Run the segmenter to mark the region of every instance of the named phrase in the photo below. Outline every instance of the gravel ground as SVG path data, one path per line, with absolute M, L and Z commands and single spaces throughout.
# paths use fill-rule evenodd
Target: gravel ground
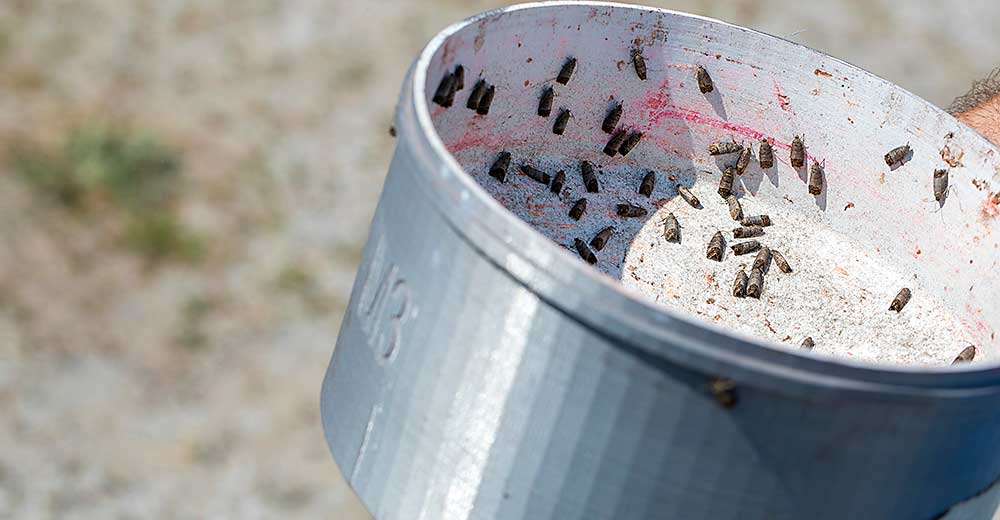
M 318 416 L 318 393 L 394 142 L 387 132 L 401 80 L 411 59 L 434 33 L 455 20 L 500 5 L 493 2 L 386 1 L 377 3 L 318 0 L 158 0 L 114 1 L 11 0 L 0 4 L 0 139 L 55 139 L 76 123 L 96 119 L 120 119 L 152 132 L 183 152 L 182 220 L 207 238 L 208 254 L 199 265 L 167 265 L 152 269 L 114 245 L 112 222 L 83 218 L 60 209 L 23 185 L 4 160 L 0 173 L 0 399 L 0 518 L 368 518 L 342 481 L 324 443 Z M 905 8 L 885 0 L 816 3 L 682 0 L 662 6 L 709 15 L 787 37 L 852 61 L 943 106 L 1000 62 L 1000 43 L 988 21 L 1000 19 L 1000 4 L 988 0 Z

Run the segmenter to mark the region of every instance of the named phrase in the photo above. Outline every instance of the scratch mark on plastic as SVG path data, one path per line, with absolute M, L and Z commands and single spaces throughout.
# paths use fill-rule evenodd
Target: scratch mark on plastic
M 355 483 L 360 471 L 363 466 L 364 458 L 367 452 L 374 426 L 379 415 L 381 414 L 382 408 L 380 404 L 372 406 L 369 418 L 354 465 L 351 475 L 350 482 Z

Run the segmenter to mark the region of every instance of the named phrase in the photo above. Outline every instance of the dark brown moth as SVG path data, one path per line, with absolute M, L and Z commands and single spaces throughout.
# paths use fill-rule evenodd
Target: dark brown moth
M 763 228 L 759 226 L 749 226 L 745 227 L 739 227 L 733 229 L 733 234 L 734 238 L 739 238 L 739 239 L 756 237 L 757 236 L 763 235 Z
M 564 85 L 567 84 L 575 70 L 577 59 L 570 57 L 572 58 L 568 58 L 561 68 L 559 73 L 556 79 L 557 82 Z
M 548 185 L 551 179 L 550 175 L 529 165 L 522 165 L 521 169 L 523 173 L 532 179 L 538 182 L 543 184 Z
M 590 246 L 597 251 L 601 251 L 609 240 L 612 235 L 614 228 L 609 226 L 603 229 L 594 236 L 590 243 Z
M 766 227 L 771 225 L 771 220 L 768 215 L 764 214 L 763 215 L 749 216 L 744 217 L 741 221 L 741 224 L 746 227 L 749 226 L 757 226 Z
M 725 198 L 731 195 L 736 172 L 734 168 L 730 167 L 726 167 L 720 179 L 718 190 L 719 195 Z
M 664 240 L 675 242 L 679 242 L 680 238 L 680 227 L 677 219 L 672 212 L 670 213 L 664 218 L 663 223 L 664 227 L 663 234 Z
M 707 145 L 709 154 L 713 156 L 724 155 L 741 152 L 743 147 L 734 141 L 721 141 Z
M 677 185 L 677 189 L 680 196 L 693 207 L 697 209 L 700 205 L 700 200 L 685 186 L 681 185 Z
M 743 175 L 751 162 L 752 158 L 752 150 L 749 146 L 743 148 L 738 159 L 735 169 L 737 175 Z
M 808 350 L 812 350 L 814 348 L 815 344 L 814 340 L 810 337 L 806 337 L 802 342 L 800 348 Z
M 587 245 L 582 239 L 576 238 L 574 240 L 574 244 L 577 251 L 581 258 L 591 264 L 596 264 L 597 258 L 595 254 Z
M 582 216 L 586 210 L 587 206 L 587 199 L 581 198 L 574 203 L 569 212 L 570 217 L 575 220 L 579 220 Z
M 467 101 L 467 108 L 474 110 L 478 109 L 478 107 L 487 89 L 486 81 L 480 78 L 474 86 Z
M 571 111 L 567 109 L 563 109 L 557 117 L 553 126 L 553 133 L 557 135 L 562 135 L 565 131 L 567 125 L 571 115 Z
M 800 168 L 804 166 L 805 156 L 804 145 L 799 135 L 795 135 L 791 144 L 790 159 L 791 165 L 795 168 Z
M 910 289 L 905 287 L 901 289 L 893 300 L 888 310 L 895 311 L 898 313 L 906 306 L 911 297 L 911 293 Z
M 454 72 L 453 86 L 452 90 L 455 91 L 462 90 L 464 87 L 464 67 L 461 65 L 456 65 Z
M 933 189 L 935 200 L 942 203 L 947 195 L 949 181 L 949 170 L 945 169 L 936 169 L 933 174 Z
M 823 174 L 823 170 L 818 162 L 813 162 L 810 169 L 810 173 L 808 181 L 808 190 L 811 195 L 820 195 L 822 192 L 824 183 Z
M 714 84 L 709 74 L 705 68 L 701 66 L 697 66 L 696 77 L 700 92 L 704 94 L 712 92 L 714 89 Z
M 619 150 L 626 138 L 626 133 L 622 129 L 613 135 L 606 145 L 603 151 L 607 156 L 613 157 L 617 154 Z
M 778 267 L 781 272 L 786 273 L 790 273 L 792 270 L 786 259 L 784 257 L 778 250 L 773 250 L 772 248 L 771 253 L 772 257 L 775 263 Z
M 497 179 L 501 182 L 505 182 L 511 158 L 511 154 L 506 151 L 502 151 L 499 155 L 489 170 L 489 175 Z
M 759 251 L 752 265 L 752 269 L 761 271 L 762 272 L 766 272 L 770 264 L 772 256 L 769 248 L 764 245 Z
M 763 169 L 768 169 L 774 166 L 774 162 L 773 149 L 771 144 L 766 139 L 762 139 L 760 143 L 758 156 L 760 167 Z
M 749 278 L 747 288 L 747 296 L 757 299 L 761 298 L 763 286 L 763 272 L 759 269 L 752 269 Z
M 733 296 L 740 298 L 745 298 L 748 282 L 748 277 L 746 273 L 743 269 L 740 269 L 737 274 L 733 285 L 732 292 Z
M 610 134 L 613 133 L 621 117 L 623 110 L 622 104 L 619 103 L 609 111 L 602 124 L 602 130 L 606 133 Z
M 632 49 L 632 59 L 637 76 L 642 80 L 646 80 L 647 74 L 647 70 L 646 63 L 642 54 L 641 50 L 637 49 Z
M 707 258 L 716 261 L 722 261 L 724 246 L 724 239 L 721 231 L 717 231 L 709 241 L 707 251 Z
M 884 159 L 888 166 L 903 162 L 910 153 L 911 149 L 909 142 L 905 145 L 897 147 L 885 154 Z
M 731 194 L 725 198 L 729 207 L 729 211 L 731 216 L 734 221 L 740 221 L 743 217 L 743 211 L 741 205 L 739 201 L 735 195 Z
M 481 99 L 476 110 L 477 114 L 482 115 L 488 115 L 494 96 L 495 92 L 495 86 L 491 85 L 488 86 Z
M 656 176 L 655 172 L 649 171 L 644 177 L 641 183 L 638 191 L 640 195 L 650 196 L 655 188 Z
M 623 156 L 625 156 L 638 144 L 642 137 L 642 132 L 636 131 L 632 131 L 628 136 L 619 148 L 618 152 Z
M 453 93 L 454 79 L 454 74 L 450 73 L 446 73 L 442 78 L 432 98 L 432 101 L 437 104 L 446 107 L 451 105 L 446 103 L 448 103 L 448 97 Z
M 737 255 L 741 255 L 751 253 L 759 250 L 761 246 L 759 242 L 755 240 L 750 240 L 744 242 L 738 243 L 731 246 L 733 253 Z
M 565 184 L 565 178 L 566 176 L 564 171 L 560 170 L 555 176 L 549 189 L 554 193 L 559 194 L 562 190 Z
M 546 86 L 541 95 L 537 112 L 538 115 L 544 117 L 548 117 L 551 113 L 554 95 L 554 89 L 550 86 Z
M 457 78 L 453 73 L 453 81 L 450 90 L 448 91 L 442 104 L 445 107 L 449 107 L 453 104 L 457 90 Z
M 710 391 L 720 405 L 724 408 L 728 409 L 733 407 L 737 404 L 738 400 L 736 392 L 736 385 L 732 380 L 723 378 L 716 378 L 711 381 L 709 388 Z
M 616 205 L 616 211 L 618 216 L 629 218 L 642 217 L 647 215 L 647 209 L 627 203 L 622 203 Z
M 952 365 L 956 364 L 970 362 L 975 358 L 976 349 L 974 345 L 970 345 L 961 351 L 957 357 L 953 360 Z
M 591 193 L 595 193 L 599 192 L 599 183 L 594 171 L 594 169 L 591 163 L 587 161 L 581 161 L 581 171 L 583 180 L 587 191 Z

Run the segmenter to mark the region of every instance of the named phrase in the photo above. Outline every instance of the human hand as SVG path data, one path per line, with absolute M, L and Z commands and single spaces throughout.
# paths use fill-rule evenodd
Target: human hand
M 976 82 L 968 93 L 956 99 L 948 109 L 949 112 L 994 143 L 1000 146 L 1000 68 L 996 68 L 986 79 Z

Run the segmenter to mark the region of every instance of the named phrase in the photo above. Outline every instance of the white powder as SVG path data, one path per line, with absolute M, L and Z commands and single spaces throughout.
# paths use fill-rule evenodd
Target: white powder
M 633 168 L 607 168 L 600 172 L 601 193 L 585 193 L 577 162 L 539 159 L 534 163 L 554 175 L 560 168 L 567 172 L 566 187 L 558 198 L 545 186 L 521 174 L 516 154 L 505 185 L 488 176 L 483 168 L 471 169 L 473 176 L 507 208 L 554 241 L 571 249 L 574 237 L 587 241 L 609 224 L 617 230 L 599 256 L 596 268 L 643 296 L 665 306 L 796 351 L 805 337 L 812 337 L 816 345 L 812 352 L 883 364 L 947 365 L 970 343 L 960 321 L 909 276 L 893 271 L 891 265 L 870 256 L 846 237 L 795 210 L 795 204 L 808 204 L 812 201 L 786 199 L 770 206 L 736 188 L 746 215 L 769 214 L 773 223 L 757 241 L 781 252 L 794 270 L 785 275 L 773 263 L 765 277 L 762 299 L 732 297 L 732 284 L 740 266 L 748 272 L 757 252 L 737 257 L 732 252 L 734 222 L 711 174 L 702 172 L 698 182 L 693 172 L 660 172 L 652 198 L 636 193 L 646 171 Z M 722 263 L 706 259 L 707 242 L 717 230 L 721 230 L 727 242 Z M 662 239 L 662 219 L 672 211 L 682 227 L 680 244 Z M 615 205 L 626 201 L 649 209 L 648 217 L 627 219 L 616 216 Z M 702 209 L 695 209 L 678 196 L 668 174 L 691 188 L 701 201 Z M 914 296 L 900 314 L 887 309 L 901 287 L 909 287 Z M 572 203 L 583 196 L 589 200 L 585 215 L 578 223 L 567 216 Z

